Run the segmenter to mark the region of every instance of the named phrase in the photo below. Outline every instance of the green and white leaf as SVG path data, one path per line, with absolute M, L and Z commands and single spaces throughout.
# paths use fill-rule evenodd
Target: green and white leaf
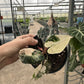
M 49 41 L 56 42 L 60 40 L 59 37 L 55 36 L 56 35 L 52 35 L 45 41 L 48 42 Z
M 48 48 L 49 47 L 50 47 L 58 41 L 61 39 L 57 36 L 53 35 L 49 37 L 45 43 L 44 46 Z
M 44 57 L 41 51 L 35 50 L 32 54 L 32 56 L 26 55 L 25 54 L 23 55 L 24 54 L 20 55 L 20 57 L 21 61 L 26 64 L 32 64 L 39 63 L 44 60 Z
M 57 43 L 55 42 L 49 41 L 45 43 L 44 46 L 48 48 L 49 46 L 50 48 L 53 44 Z
M 64 40 L 64 38 L 70 38 L 72 36 L 68 35 L 54 35 L 57 36 L 59 38 L 59 42 L 60 40 Z
M 59 38 L 59 40 L 55 42 L 51 41 L 48 41 L 43 45 L 48 48 L 49 47 L 50 47 L 56 43 L 57 42 L 64 39 L 65 38 L 71 37 L 68 35 L 54 35 Z
M 69 34 L 74 37 L 78 40 L 79 40 L 80 43 L 84 45 L 84 26 L 79 26 L 78 30 L 76 27 L 74 27 L 69 29 Z
M 47 52 L 50 54 L 54 54 L 61 53 L 65 48 L 68 44 L 70 40 L 72 37 L 68 35 L 56 35 L 58 36 L 60 40 L 56 42 L 49 48 Z

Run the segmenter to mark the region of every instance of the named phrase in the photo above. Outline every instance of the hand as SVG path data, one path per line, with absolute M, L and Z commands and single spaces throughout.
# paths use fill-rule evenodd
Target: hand
M 23 35 L 18 37 L 12 41 L 9 42 L 4 44 L 1 46 L 0 47 L 0 52 L 1 50 L 0 55 L 0 65 L 2 62 L 2 66 L 5 61 L 5 65 L 6 65 L 10 64 L 14 62 L 18 59 L 18 55 L 20 50 L 26 47 L 28 47 L 28 45 L 35 45 L 39 42 L 33 38 L 35 36 L 33 35 L 27 34 L 29 35 Z

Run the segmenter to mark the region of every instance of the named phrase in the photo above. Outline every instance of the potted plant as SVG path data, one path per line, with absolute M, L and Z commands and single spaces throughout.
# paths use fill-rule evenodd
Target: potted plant
M 31 56 L 29 55 L 25 55 L 24 53 L 20 55 L 20 58 L 22 62 L 26 64 L 31 64 L 35 69 L 36 67 L 36 71 L 33 75 L 33 78 L 36 79 L 40 78 L 43 74 L 53 73 L 61 69 L 64 65 L 66 61 L 67 57 L 67 46 L 69 42 L 72 37 L 68 35 L 52 35 L 52 37 L 51 35 L 45 43 L 44 42 L 44 47 L 42 47 L 46 49 L 39 48 L 39 50 L 37 49 L 38 50 L 34 50 L 34 52 L 32 52 Z M 36 48 L 35 46 L 34 48 Z

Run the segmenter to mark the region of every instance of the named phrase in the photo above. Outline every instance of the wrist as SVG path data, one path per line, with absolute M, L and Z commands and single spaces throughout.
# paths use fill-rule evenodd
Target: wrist
M 5 60 L 4 58 L 1 62 L 0 60 L 0 69 L 1 69 L 7 65 L 5 61 Z
M 5 53 L 4 50 L 3 46 L 0 46 L 0 62 L 4 60 L 6 57 L 4 54 Z

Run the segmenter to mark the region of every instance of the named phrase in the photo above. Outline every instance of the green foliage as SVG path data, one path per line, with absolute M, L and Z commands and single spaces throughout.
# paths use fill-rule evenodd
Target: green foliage
M 84 24 L 81 24 L 81 22 L 78 28 L 74 27 L 71 27 L 69 30 L 69 34 L 74 37 L 70 40 L 70 45 L 72 52 L 72 56 L 70 56 L 70 69 L 68 70 L 73 71 L 76 67 L 77 65 L 78 67 L 78 61 L 79 61 L 81 62 L 79 63 L 84 64 Z M 77 56 L 79 56 L 79 60 L 78 60 L 77 61 Z
M 21 23 L 21 26 L 28 26 L 27 22 L 26 24 L 22 23 Z
M 72 71 L 79 65 L 77 59 L 77 54 L 76 54 L 78 50 L 79 50 L 82 45 L 74 36 L 73 38 L 71 38 L 70 42 L 70 46 L 72 50 L 70 51 L 72 51 L 72 55 L 70 56 L 69 65 L 69 71 Z
M 79 48 L 83 46 L 82 45 L 74 36 L 72 39 L 71 37 L 70 44 L 69 42 L 71 49 L 72 47 L 73 51 L 78 51 L 76 50 L 81 49 Z
M 37 35 L 41 38 L 43 37 L 42 32 L 43 28 L 41 27 L 39 31 L 38 29 Z
M 84 46 L 80 48 L 78 52 L 79 57 L 81 64 L 84 64 Z
M 84 24 L 80 25 L 78 29 L 75 27 L 70 28 L 69 30 L 69 34 L 77 39 L 80 43 L 84 45 L 84 25 L 82 25 Z
M 51 36 L 50 36 L 46 42 L 51 41 L 56 42 L 60 40 L 57 36 L 53 35 Z
M 78 63 L 76 59 L 76 55 L 74 54 L 73 54 L 70 59 L 69 64 L 69 71 L 73 71 L 78 65 Z
M 66 22 L 66 18 L 68 17 L 56 17 L 55 20 L 59 22 Z
M 23 19 L 17 19 L 17 22 L 23 23 Z
M 42 20 L 38 20 L 37 22 L 44 26 L 47 26 L 47 22 Z
M 41 78 L 43 74 L 46 74 L 44 72 L 38 71 L 38 73 L 36 75 L 34 72 L 33 77 L 33 79 L 37 80 L 37 79 Z
M 50 31 L 48 26 L 47 26 L 43 28 L 41 26 L 40 30 L 38 30 L 37 34 L 43 41 L 47 41 L 46 40 L 48 36 Z
M 71 38 L 70 42 L 71 52 L 72 50 L 72 55 L 70 56 L 69 67 L 69 71 L 73 71 L 79 64 L 78 60 L 77 59 L 77 54 L 79 49 L 81 48 L 82 44 L 74 37 L 72 38 Z
M 39 20 L 42 20 L 46 22 L 48 21 L 49 17 L 40 17 Z
M 26 23 L 29 23 L 30 21 L 30 19 L 28 18 L 26 18 Z
M 23 19 L 17 19 L 17 22 L 23 23 Z M 29 23 L 30 19 L 28 18 L 26 18 L 25 22 L 26 20 L 26 23 Z
M 20 55 L 20 57 L 22 62 L 26 64 L 31 64 L 35 67 L 37 67 L 37 65 L 39 65 L 44 59 L 44 57 L 42 53 L 40 53 L 42 52 L 37 50 L 33 52 L 32 55 L 33 56 L 23 55 L 24 54 Z

